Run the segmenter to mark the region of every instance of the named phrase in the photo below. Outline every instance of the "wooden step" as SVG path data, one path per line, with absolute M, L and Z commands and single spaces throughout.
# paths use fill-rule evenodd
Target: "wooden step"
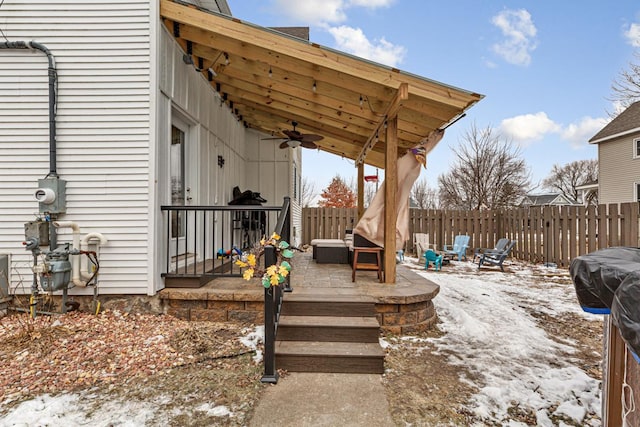
M 384 370 L 384 351 L 378 343 L 327 342 L 303 341 L 277 341 L 276 346 L 276 368 L 294 372 L 321 372 L 344 373 L 367 373 L 382 374 Z
M 279 322 L 278 327 L 277 339 L 284 341 L 309 341 L 362 342 L 377 343 L 379 335 L 379 323 L 375 317 L 333 316 L 296 316 L 282 315 Z
M 343 295 L 295 295 L 295 293 L 286 295 L 282 308 L 282 315 L 299 316 L 327 316 L 354 317 L 371 316 L 375 315 L 375 299 L 365 296 Z

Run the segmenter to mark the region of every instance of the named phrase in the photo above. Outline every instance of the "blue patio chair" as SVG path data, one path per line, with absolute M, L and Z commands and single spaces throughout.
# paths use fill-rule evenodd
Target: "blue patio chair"
M 453 246 L 449 249 L 448 245 L 444 245 L 443 250 L 444 255 L 448 255 L 452 256 L 455 255 L 458 257 L 458 261 L 461 261 L 463 257 L 466 261 L 466 251 L 469 244 L 470 236 L 466 235 L 457 235 L 454 240 Z
M 444 256 L 436 254 L 436 252 L 432 250 L 428 250 L 424 252 L 425 264 L 425 269 L 426 271 L 429 267 L 429 263 L 433 263 L 435 270 L 437 271 L 441 270 L 442 261 Z

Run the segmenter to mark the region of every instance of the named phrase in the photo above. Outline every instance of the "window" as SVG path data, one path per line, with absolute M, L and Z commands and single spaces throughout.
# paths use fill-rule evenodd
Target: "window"
M 634 158 L 640 158 L 640 138 L 638 138 L 633 140 L 634 152 Z
M 635 183 L 635 199 L 636 201 L 640 201 L 640 183 Z

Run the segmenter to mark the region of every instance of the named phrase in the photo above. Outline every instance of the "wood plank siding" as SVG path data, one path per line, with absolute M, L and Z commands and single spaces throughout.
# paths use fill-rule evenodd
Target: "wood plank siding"
M 46 46 L 55 56 L 58 73 L 57 120 L 57 173 L 67 184 L 67 213 L 59 219 L 78 222 L 83 234 L 90 232 L 102 232 L 110 241 L 100 252 L 100 293 L 143 293 L 147 290 L 150 153 L 150 2 L 145 0 L 83 1 L 36 1 L 6 0 L 2 6 L 2 28 L 9 41 L 36 41 Z M 35 219 L 39 208 L 34 196 L 38 180 L 49 173 L 49 134 L 47 57 L 42 52 L 27 50 L 0 50 L 0 253 L 12 252 L 12 286 L 23 285 L 28 292 L 31 281 L 31 254 L 23 249 L 24 223 Z M 69 229 L 61 231 L 60 242 L 71 241 Z

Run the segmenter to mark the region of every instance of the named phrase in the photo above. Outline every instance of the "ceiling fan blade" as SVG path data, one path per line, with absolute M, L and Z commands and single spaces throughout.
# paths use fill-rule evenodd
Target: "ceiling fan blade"
M 261 140 L 278 140 L 287 139 L 284 137 L 270 137 L 266 138 L 261 138 Z
M 317 144 L 316 144 L 313 142 L 307 140 L 303 140 L 301 143 L 301 146 L 305 148 L 314 149 L 318 148 Z
M 305 142 L 313 142 L 322 140 L 324 137 L 319 135 L 313 134 L 302 134 L 302 141 Z
M 285 140 L 287 141 L 282 142 L 279 146 L 280 150 L 281 149 L 289 148 L 289 140 Z
M 300 132 L 293 130 L 283 130 L 282 132 L 290 138 L 290 139 L 297 140 L 301 139 L 303 136 Z

